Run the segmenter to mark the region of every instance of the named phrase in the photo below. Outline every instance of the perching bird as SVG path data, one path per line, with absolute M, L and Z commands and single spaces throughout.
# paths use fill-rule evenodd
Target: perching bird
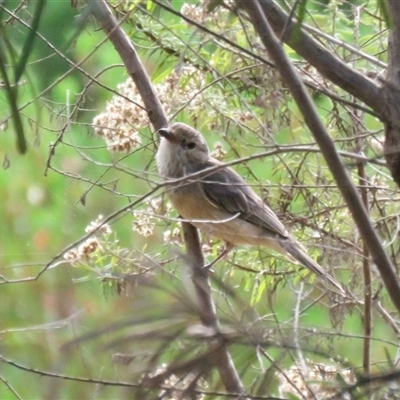
M 323 279 L 329 282 L 343 293 L 343 289 L 321 266 L 305 253 L 303 246 L 292 237 L 275 214 L 237 173 L 231 167 L 222 167 L 214 172 L 200 178 L 189 179 L 167 187 L 167 193 L 172 203 L 182 218 L 198 228 L 205 233 L 225 241 L 226 245 L 224 255 L 236 245 L 266 246 L 284 254 L 289 254 L 303 265 Z M 184 177 L 191 174 L 224 164 L 210 156 L 207 144 L 201 133 L 184 123 L 174 123 L 166 128 L 161 128 L 158 132 L 161 138 L 156 160 L 159 172 L 165 178 L 175 179 Z

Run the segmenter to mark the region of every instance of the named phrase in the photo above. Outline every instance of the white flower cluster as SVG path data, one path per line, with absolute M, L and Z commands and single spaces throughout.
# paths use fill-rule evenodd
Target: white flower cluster
M 176 244 L 180 246 L 183 244 L 182 238 L 181 229 L 180 229 L 176 227 L 171 230 L 169 229 L 165 230 L 163 237 L 164 243 L 169 244 L 174 243 L 172 244 Z
M 140 105 L 140 97 L 132 80 L 130 78 L 122 84 L 118 85 L 118 90 L 122 96 L 114 96 L 110 102 L 106 105 L 106 112 L 98 115 L 93 119 L 93 123 L 95 133 L 103 138 L 107 145 L 108 150 L 112 152 L 128 152 L 132 149 L 140 145 L 140 139 L 137 128 L 145 125 L 148 121 L 146 112 L 143 106 Z
M 228 20 L 229 16 L 229 13 L 227 9 L 222 7 L 218 7 L 211 12 L 207 8 L 211 1 L 203 1 L 196 4 L 183 3 L 180 11 L 183 16 L 190 19 L 195 22 L 199 24 L 203 24 L 207 22 L 212 24 L 216 24 L 219 26 L 224 25 L 224 22 Z M 234 5 L 230 0 L 227 0 L 226 3 L 229 4 Z
M 209 14 L 207 12 L 206 8 L 202 6 L 198 6 L 194 4 L 192 4 L 184 3 L 181 8 L 181 14 L 186 17 L 200 24 L 204 23 L 205 20 Z
M 104 139 L 110 152 L 127 152 L 139 146 L 141 142 L 138 130 L 149 125 L 148 115 L 143 105 L 138 91 L 132 79 L 128 78 L 126 82 L 120 84 L 117 88 L 120 95 L 116 95 L 106 104 L 106 112 L 100 114 L 94 117 L 92 124 L 96 134 Z M 179 75 L 174 71 L 164 79 L 164 81 L 155 85 L 155 89 L 163 105 L 165 111 L 167 115 L 171 115 L 184 106 L 188 111 L 198 110 L 202 103 L 201 96 L 197 96 L 199 90 L 204 84 L 204 80 L 200 72 L 196 69 L 192 67 L 184 67 Z
M 90 257 L 97 249 L 101 249 L 101 245 L 97 238 L 89 238 L 82 243 L 81 243 L 77 249 L 72 249 L 65 253 L 63 257 L 67 261 L 73 263 L 78 261 L 82 259 L 86 259 Z
M 158 215 L 162 215 L 167 214 L 171 211 L 171 206 L 168 202 L 164 208 L 162 199 L 158 198 L 145 202 L 148 207 L 144 210 L 134 210 L 133 214 L 135 218 L 132 229 L 136 232 L 140 234 L 145 237 L 152 235 L 154 230 L 155 223 L 155 219 Z
M 90 224 L 85 228 L 85 232 L 88 233 L 92 232 L 98 228 L 98 232 L 104 236 L 109 234 L 113 231 L 112 230 L 109 224 L 104 224 L 103 221 L 104 218 L 103 215 L 99 215 L 96 220 L 90 222 Z
M 82 259 L 87 259 L 98 249 L 103 250 L 99 240 L 95 237 L 91 237 L 87 239 L 76 248 L 72 249 L 65 253 L 63 257 L 64 259 L 73 263 L 78 261 Z M 99 215 L 97 219 L 91 222 L 85 229 L 85 233 L 90 233 L 97 229 L 96 233 L 102 236 L 107 236 L 112 232 L 111 227 L 107 224 L 103 224 L 103 216 Z
M 214 148 L 211 152 L 210 155 L 218 160 L 221 160 L 226 156 L 227 152 L 223 147 L 223 146 L 220 142 L 216 142 L 218 143 L 215 143 Z

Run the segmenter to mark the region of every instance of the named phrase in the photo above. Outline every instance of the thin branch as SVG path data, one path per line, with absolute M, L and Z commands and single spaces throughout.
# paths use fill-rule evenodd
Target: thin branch
M 138 387 L 141 385 L 127 382 L 121 382 L 111 381 L 96 379 L 77 377 L 59 374 L 52 372 L 48 371 L 40 370 L 22 365 L 4 357 L 0 354 L 0 362 L 7 364 L 20 370 L 28 372 L 44 377 L 49 377 L 72 381 L 84 383 L 96 384 L 100 384 L 106 386 L 129 387 L 127 388 Z
M 363 343 L 363 371 L 367 376 L 370 372 L 370 352 L 371 344 L 372 322 L 372 283 L 368 248 L 364 240 L 363 242 L 362 249 L 362 258 L 364 282 L 364 314 L 363 318 L 364 332 L 365 337 Z M 359 180 L 360 193 L 365 210 L 369 210 L 368 191 L 367 187 L 365 185 L 367 182 L 367 178 L 364 164 L 360 163 L 357 167 Z
M 363 372 L 366 376 L 370 374 L 371 352 L 372 317 L 372 291 L 371 268 L 368 248 L 364 240 L 362 243 L 362 261 L 364 281 L 364 302 L 363 325 L 364 329 L 363 350 Z M 353 133 L 356 138 L 356 152 L 363 154 L 363 150 L 364 138 L 362 138 L 362 123 L 361 125 L 362 115 L 358 114 L 356 110 L 350 111 L 350 117 L 352 121 L 353 129 Z M 368 214 L 370 208 L 368 196 L 368 189 L 364 184 L 368 182 L 364 163 L 359 163 L 357 166 L 358 178 L 360 195 L 365 209 Z M 355 43 L 358 44 L 358 36 L 360 21 L 360 8 L 355 6 L 353 10 L 355 25 L 354 31 Z
M 23 400 L 23 399 L 13 387 L 8 382 L 2 375 L 0 375 L 0 379 L 11 393 L 19 400 Z

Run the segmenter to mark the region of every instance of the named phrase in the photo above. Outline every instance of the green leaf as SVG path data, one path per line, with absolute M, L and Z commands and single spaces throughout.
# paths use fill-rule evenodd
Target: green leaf
M 37 3 L 36 9 L 34 13 L 34 17 L 32 23 L 28 36 L 25 41 L 21 54 L 21 57 L 15 69 L 15 84 L 17 84 L 21 77 L 24 71 L 29 57 L 33 49 L 33 45 L 39 25 L 40 20 L 43 13 L 43 11 L 46 1 L 44 0 L 39 0 Z

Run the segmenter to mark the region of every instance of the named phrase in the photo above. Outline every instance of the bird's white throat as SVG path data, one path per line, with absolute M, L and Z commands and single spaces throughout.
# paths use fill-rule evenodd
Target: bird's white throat
M 184 168 L 179 151 L 179 147 L 175 145 L 170 143 L 167 139 L 161 138 L 160 144 L 156 156 L 156 161 L 159 173 L 165 178 L 179 178 L 185 175 Z

